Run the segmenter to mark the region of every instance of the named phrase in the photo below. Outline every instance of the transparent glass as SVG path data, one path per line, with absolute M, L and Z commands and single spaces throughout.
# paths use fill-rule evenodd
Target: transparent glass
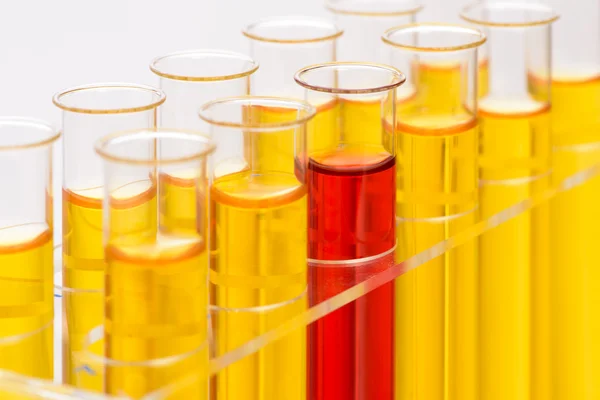
M 557 197 L 551 204 L 551 210 L 553 222 L 551 244 L 551 307 L 553 311 L 551 321 L 552 373 L 553 397 L 558 400 L 574 398 L 592 399 L 600 396 L 600 383 L 595 377 L 600 375 L 600 344 L 590 338 L 600 336 L 600 309 L 589 305 L 600 304 L 600 272 L 596 266 L 600 263 L 600 249 L 593 238 L 600 232 L 596 221 L 600 216 L 596 201 L 600 196 L 600 178 L 596 178 L 588 183 Z M 552 52 L 553 66 L 551 87 L 552 97 L 552 128 L 554 149 L 553 182 L 560 182 L 577 173 L 596 166 L 600 160 L 600 2 L 592 0 L 582 0 L 572 3 L 555 0 L 545 0 L 544 3 L 554 7 L 560 15 L 560 19 L 552 26 Z M 541 97 L 545 94 L 546 86 L 535 87 Z M 566 262 L 569 266 L 568 270 L 564 268 Z
M 215 357 L 222 356 L 260 334 L 276 327 L 306 309 L 306 226 L 307 216 L 306 191 L 302 167 L 296 160 L 305 156 L 306 124 L 315 114 L 315 108 L 301 101 L 269 97 L 239 97 L 213 101 L 202 106 L 199 117 L 211 125 L 210 133 L 217 144 L 211 181 L 211 260 L 210 273 L 214 350 Z M 233 400 L 242 398 L 252 400 L 281 399 L 306 400 L 305 332 L 299 332 L 231 366 L 226 374 L 219 375 L 213 382 L 213 391 L 216 398 Z M 266 121 L 262 118 L 264 112 L 279 113 L 278 121 Z
M 63 297 L 63 317 L 65 321 L 63 331 L 63 381 L 81 388 L 102 390 L 102 374 L 88 374 L 75 363 L 74 353 L 81 350 L 84 336 L 95 326 L 102 324 L 104 276 L 105 266 L 102 242 L 102 162 L 94 153 L 94 142 L 106 134 L 123 130 L 156 127 L 156 108 L 165 101 L 164 93 L 151 87 L 124 83 L 107 83 L 82 86 L 68 89 L 56 94 L 53 99 L 54 104 L 62 110 L 63 148 L 63 214 L 63 271 L 62 275 Z
M 0 368 L 38 378 L 52 379 L 54 358 L 53 333 L 54 301 L 53 294 L 53 222 L 52 161 L 53 145 L 60 135 L 59 130 L 44 122 L 28 118 L 2 117 L 0 123 L 0 186 L 4 189 L 0 190 Z
M 487 37 L 489 72 L 489 90 L 479 101 L 480 144 L 479 148 L 480 186 L 480 216 L 485 219 L 515 204 L 548 190 L 551 170 L 550 92 L 551 56 L 551 24 L 558 18 L 554 11 L 544 6 L 524 3 L 480 3 L 463 8 L 462 18 L 480 27 Z M 549 287 L 550 217 L 548 204 L 544 204 L 481 236 L 479 255 L 479 288 L 480 378 L 480 399 L 515 398 L 550 398 Z M 540 95 L 532 88 L 545 86 L 545 96 Z M 503 335 L 498 336 L 498 326 L 502 326 Z
M 385 62 L 385 50 L 380 39 L 382 34 L 388 29 L 397 26 L 416 22 L 416 17 L 423 8 L 422 1 L 418 0 L 325 0 L 325 6 L 335 17 L 336 24 L 345 32 L 338 42 L 337 61 Z
M 198 117 L 198 111 L 201 105 L 218 98 L 245 95 L 249 94 L 251 75 L 257 71 L 258 64 L 247 56 L 231 52 L 211 50 L 191 50 L 158 57 L 151 62 L 150 69 L 160 77 L 160 87 L 166 94 L 167 100 L 160 108 L 159 125 L 166 128 L 189 129 L 201 132 L 209 132 L 209 125 Z M 166 224 L 177 224 L 186 219 L 190 226 L 194 226 L 194 205 L 196 200 L 190 188 L 189 179 L 186 171 L 181 171 L 182 175 L 172 176 L 170 196 L 173 206 L 166 210 L 164 216 Z
M 398 238 L 396 261 L 402 262 L 436 244 L 452 237 L 476 222 L 478 206 L 478 130 L 477 115 L 478 49 L 485 41 L 485 35 L 476 29 L 454 25 L 434 24 L 411 24 L 390 29 L 382 36 L 392 65 L 411 71 L 408 82 L 398 89 L 396 111 L 396 142 L 398 155 L 396 185 L 396 234 Z M 413 393 L 419 393 L 425 398 L 444 398 L 446 390 L 450 398 L 477 399 L 478 363 L 477 349 L 478 293 L 477 245 L 471 242 L 421 266 L 396 281 L 396 369 L 397 399 L 411 399 Z M 445 389 L 446 379 L 453 384 Z
M 304 66 L 326 62 L 334 61 L 336 53 L 336 43 L 343 32 L 332 23 L 328 21 L 310 17 L 273 17 L 255 22 L 249 25 L 243 30 L 243 34 L 249 39 L 250 47 L 250 56 L 260 64 L 260 68 L 252 78 L 251 94 L 259 95 L 293 97 L 299 99 L 303 97 L 303 92 L 293 81 L 294 73 Z M 278 119 L 274 116 L 264 116 L 273 120 Z
M 126 394 L 134 398 L 139 398 L 163 387 L 174 384 L 191 373 L 204 378 L 186 390 L 163 398 L 187 398 L 206 399 L 208 395 L 207 369 L 208 357 L 208 199 L 209 157 L 215 147 L 206 136 L 186 131 L 164 130 L 136 130 L 107 136 L 98 141 L 95 148 L 104 161 L 103 232 L 106 263 L 105 282 L 104 350 L 105 392 L 111 394 Z M 172 176 L 184 170 L 190 177 L 188 182 L 196 200 L 192 206 L 195 215 L 193 227 L 185 219 L 181 221 L 165 220 L 164 215 L 169 208 L 181 206 L 171 197 Z
M 306 90 L 305 100 L 314 104 L 331 103 L 334 116 L 331 125 L 318 127 L 308 138 L 306 164 L 300 169 L 306 177 L 308 194 L 308 303 L 312 307 L 334 296 L 365 277 L 393 266 L 396 243 L 395 229 L 396 129 L 396 90 L 406 79 L 400 71 L 386 65 L 341 62 L 305 67 L 296 74 L 295 81 Z M 351 399 L 391 399 L 393 395 L 394 299 L 394 284 L 387 284 L 309 326 L 308 331 L 308 398 L 321 399 L 346 398 Z M 319 140 L 324 137 L 331 139 L 324 143 Z
M 224 97 L 245 95 L 249 94 L 251 75 L 257 71 L 259 65 L 247 56 L 231 52 L 212 50 L 194 50 L 174 53 L 155 58 L 150 64 L 150 68 L 160 79 L 160 88 L 167 95 L 167 100 L 161 107 L 159 111 L 159 125 L 163 127 L 196 130 L 200 132 L 206 132 L 208 127 L 206 123 L 199 119 L 197 113 L 200 106 L 209 101 Z

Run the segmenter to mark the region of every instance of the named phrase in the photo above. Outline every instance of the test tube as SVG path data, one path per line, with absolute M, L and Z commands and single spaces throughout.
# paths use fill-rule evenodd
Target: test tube
M 307 220 L 306 191 L 302 173 L 294 172 L 295 158 L 305 156 L 306 124 L 315 115 L 315 108 L 301 101 L 270 97 L 250 96 L 221 99 L 202 105 L 199 117 L 210 124 L 210 132 L 217 144 L 211 184 L 211 264 L 210 271 L 211 293 L 217 312 L 212 315 L 217 357 L 244 344 L 256 336 L 275 328 L 306 309 L 306 228 Z M 214 397 L 219 400 L 256 400 L 279 399 L 306 400 L 305 330 L 298 330 L 253 355 L 231 365 L 215 378 Z M 262 118 L 263 112 L 280 112 L 281 117 L 276 121 L 266 121 Z M 273 157 L 282 144 L 271 137 L 283 140 L 292 148 Z
M 600 236 L 600 227 L 596 222 L 600 217 L 596 199 L 600 197 L 600 177 L 595 177 L 557 196 L 551 202 L 552 231 L 550 248 L 551 304 L 552 394 L 556 400 L 577 398 L 586 400 L 600 397 L 600 381 L 595 377 L 600 376 L 600 343 L 592 338 L 600 336 L 600 311 L 596 305 L 600 303 L 600 270 L 596 267 L 600 261 L 600 250 L 594 238 Z M 592 0 L 583 0 L 573 3 L 551 0 L 543 1 L 560 13 L 560 18 L 552 27 L 552 57 L 553 65 L 551 85 L 552 102 L 553 184 L 560 184 L 578 172 L 597 167 L 600 161 L 600 2 Z M 544 79 L 537 79 L 536 71 L 532 71 L 531 85 L 541 98 L 547 95 L 548 88 Z
M 139 398 L 195 372 L 200 378 L 176 398 L 208 399 L 208 346 L 207 342 L 208 322 L 208 254 L 207 241 L 208 219 L 208 180 L 209 156 L 215 150 L 212 142 L 205 136 L 188 131 L 144 129 L 105 136 L 96 143 L 95 150 L 103 159 L 104 181 L 103 187 L 104 239 L 106 270 L 104 341 L 106 353 L 105 374 L 105 392 L 109 394 L 125 394 L 133 398 Z M 162 174 L 175 174 L 179 171 L 194 171 L 194 188 L 198 200 L 194 206 L 196 221 L 195 229 L 174 229 L 169 225 L 164 225 L 163 210 L 170 208 L 173 200 L 164 190 L 164 180 L 159 179 Z
M 260 70 L 252 76 L 251 94 L 265 96 L 279 96 L 300 99 L 304 98 L 303 89 L 294 83 L 293 76 L 302 67 L 315 64 L 334 61 L 336 56 L 337 42 L 344 32 L 328 20 L 311 17 L 272 17 L 249 24 L 242 32 L 250 41 L 250 56 L 260 63 Z M 332 102 L 313 104 L 317 109 L 317 115 L 307 124 L 307 135 L 312 136 L 315 131 L 322 132 L 313 142 L 325 147 L 335 140 L 332 136 L 336 104 Z M 292 156 L 293 144 L 290 137 L 286 138 L 270 135 L 259 139 L 272 142 L 273 151 L 270 155 L 273 159 L 280 158 L 280 168 L 291 167 L 286 161 Z M 270 108 L 262 110 L 260 118 L 266 122 L 275 122 L 279 120 L 293 118 L 293 115 L 283 116 L 280 109 Z
M 53 379 L 53 322 L 54 312 L 53 279 L 52 159 L 53 143 L 61 136 L 58 130 L 44 122 L 32 119 L 12 117 L 2 117 L 0 121 L 0 182 L 1 188 L 0 200 L 0 368 L 33 377 Z
M 480 214 L 482 219 L 487 219 L 507 208 L 548 190 L 551 166 L 550 98 L 551 48 L 551 23 L 558 19 L 553 10 L 542 5 L 522 3 L 480 3 L 466 6 L 461 13 L 463 19 L 480 27 L 486 33 L 490 70 L 489 92 L 478 101 L 480 132 L 479 162 L 480 170 Z M 550 220 L 548 203 L 544 203 L 529 211 L 525 212 L 480 236 L 479 270 L 480 316 L 479 324 L 480 340 L 480 399 L 550 399 L 549 285 Z M 545 96 L 537 95 L 532 91 L 532 71 L 536 74 L 536 85 L 546 84 Z
M 198 109 L 202 104 L 220 97 L 248 95 L 250 86 L 250 77 L 258 68 L 258 64 L 245 55 L 231 52 L 214 50 L 193 50 L 174 53 L 158 57 L 151 62 L 150 68 L 160 79 L 160 87 L 167 96 L 167 101 L 159 108 L 159 125 L 164 127 L 194 130 L 201 132 L 208 132 L 208 124 L 198 118 Z M 193 180 L 188 176 L 191 171 L 180 171 L 181 176 L 161 175 L 165 181 L 163 187 L 167 196 L 171 197 L 170 208 L 163 210 L 164 224 L 174 227 L 193 229 L 195 225 L 195 207 L 196 199 Z
M 162 91 L 146 86 L 123 83 L 106 83 L 75 87 L 56 94 L 53 99 L 54 104 L 62 110 L 63 146 L 63 188 L 62 193 L 63 215 L 63 317 L 65 321 L 63 335 L 63 380 L 67 383 L 86 389 L 102 390 L 102 371 L 87 373 L 85 368 L 79 368 L 73 355 L 83 349 L 83 339 L 90 330 L 103 323 L 105 262 L 102 241 L 102 202 L 103 190 L 101 161 L 94 153 L 94 142 L 106 134 L 122 130 L 152 128 L 156 126 L 156 108 L 166 100 Z M 137 217 L 139 204 L 123 203 L 122 212 L 131 214 L 132 221 Z
M 308 136 L 307 157 L 305 168 L 308 191 L 308 251 L 309 263 L 308 286 L 309 305 L 313 306 L 341 292 L 364 279 L 393 265 L 396 244 L 395 227 L 396 166 L 395 125 L 396 90 L 405 80 L 404 74 L 394 68 L 378 64 L 339 62 L 306 67 L 296 74 L 295 81 L 306 90 L 306 100 L 314 104 L 326 101 L 336 103 L 333 136 L 335 140 L 329 146 L 314 145 L 314 138 L 330 132 L 315 130 L 314 137 Z M 329 314 L 308 327 L 308 398 L 322 400 L 343 399 L 392 399 L 394 391 L 393 361 L 394 335 L 394 285 L 388 283 L 366 294 L 359 299 Z
M 173 53 L 155 58 L 150 65 L 151 71 L 159 77 L 160 89 L 167 95 L 167 100 L 159 110 L 159 122 L 160 126 L 171 128 L 205 131 L 208 127 L 206 123 L 199 119 L 197 113 L 200 106 L 219 97 L 238 96 L 249 94 L 251 75 L 257 71 L 259 65 L 248 56 L 232 52 L 216 50 L 192 50 Z
M 412 72 L 407 83 L 399 89 L 396 126 L 397 142 L 397 195 L 396 212 L 398 245 L 396 254 L 398 263 L 452 237 L 476 222 L 478 202 L 478 142 L 477 99 L 478 47 L 485 42 L 485 35 L 478 30 L 463 26 L 427 23 L 406 25 L 390 29 L 383 36 L 392 65 Z M 476 243 L 471 241 L 407 273 L 396 280 L 396 399 L 477 399 L 477 371 L 478 272 Z
M 424 9 L 421 0 L 325 0 L 325 6 L 335 17 L 336 24 L 345 32 L 338 42 L 337 61 L 357 61 L 380 62 L 385 60 L 385 49 L 381 42 L 381 36 L 387 29 L 397 26 L 416 22 L 417 15 Z

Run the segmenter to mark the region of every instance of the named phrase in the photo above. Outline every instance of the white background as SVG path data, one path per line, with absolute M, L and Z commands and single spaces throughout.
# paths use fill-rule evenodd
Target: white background
M 118 81 L 158 84 L 148 68 L 148 63 L 153 57 L 178 50 L 201 48 L 217 48 L 246 52 L 247 43 L 240 33 L 242 27 L 253 20 L 274 15 L 298 15 L 331 16 L 322 6 L 322 0 L 1 0 L 0 6 L 0 114 L 38 117 L 56 123 L 60 122 L 60 112 L 51 104 L 51 97 L 57 91 L 72 86 L 95 82 Z M 454 20 L 462 0 L 425 0 L 426 7 L 419 17 L 421 21 L 439 19 Z

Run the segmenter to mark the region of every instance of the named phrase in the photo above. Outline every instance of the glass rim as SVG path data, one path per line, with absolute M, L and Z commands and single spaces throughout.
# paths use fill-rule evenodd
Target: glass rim
M 231 80 L 249 76 L 258 70 L 260 64 L 245 54 L 223 50 L 199 49 L 197 50 L 187 50 L 175 52 L 154 58 L 150 63 L 149 67 L 152 72 L 161 77 L 174 80 L 199 82 L 222 81 Z M 251 67 L 244 71 L 233 74 L 208 76 L 184 75 L 173 74 L 168 72 L 164 69 L 159 67 L 159 63 L 168 59 L 195 55 L 208 56 L 212 58 L 217 58 L 228 59 L 234 58 L 240 61 L 246 61 L 250 63 Z
M 345 32 L 341 29 L 333 22 L 323 18 L 304 16 L 276 16 L 274 17 L 264 18 L 251 23 L 244 27 L 242 31 L 243 35 L 250 39 L 264 42 L 284 44 L 290 44 L 313 43 L 334 40 L 340 37 Z M 310 37 L 298 39 L 281 39 L 274 37 L 269 37 L 253 33 L 252 30 L 258 27 L 274 23 L 284 21 L 291 23 L 296 22 L 301 22 L 306 24 L 306 26 L 318 24 L 331 30 L 330 34 L 314 37 Z
M 270 130 L 292 128 L 305 124 L 316 115 L 316 108 L 309 103 L 305 101 L 290 98 L 267 96 L 249 96 L 236 96 L 217 99 L 206 103 L 201 106 L 198 112 L 200 119 L 212 125 L 239 129 L 262 130 L 266 131 Z M 226 104 L 236 104 L 252 106 L 273 106 L 297 111 L 304 110 L 307 114 L 290 121 L 247 123 L 233 122 L 226 120 L 213 118 L 206 114 L 212 107 L 216 107 Z
M 213 153 L 216 149 L 216 145 L 208 135 L 195 131 L 179 129 L 161 128 L 149 128 L 145 129 L 138 129 L 118 132 L 104 136 L 97 140 L 94 145 L 94 151 L 104 160 L 124 164 L 147 166 L 159 166 L 179 164 L 204 158 Z M 185 156 L 164 158 L 158 159 L 154 157 L 145 159 L 125 156 L 115 155 L 113 151 L 107 149 L 107 147 L 128 138 L 134 138 L 138 136 L 144 139 L 153 139 L 157 140 L 172 137 L 183 137 L 198 139 L 197 142 L 206 144 L 201 150 Z
M 423 10 L 424 8 L 420 1 L 416 1 L 408 2 L 411 6 L 392 11 L 383 11 L 379 12 L 375 11 L 366 11 L 354 10 L 350 8 L 346 8 L 335 5 L 336 1 L 330 0 L 325 0 L 325 8 L 331 12 L 335 14 L 375 17 L 396 16 L 412 15 L 417 13 Z
M 486 42 L 487 38 L 485 34 L 480 30 L 465 25 L 441 23 L 413 23 L 394 27 L 385 31 L 381 38 L 384 43 L 391 46 L 407 50 L 423 52 L 450 52 L 477 48 Z M 410 44 L 399 43 L 390 38 L 394 33 L 405 31 L 414 31 L 411 33 L 424 32 L 432 29 L 437 30 L 447 29 L 448 33 L 452 32 L 457 33 L 466 33 L 472 35 L 478 39 L 460 45 L 452 46 L 439 46 L 434 47 L 428 46 L 417 46 Z
M 9 151 L 31 149 L 51 145 L 59 139 L 61 135 L 61 131 L 51 124 L 45 121 L 38 119 L 26 117 L 0 117 L 0 127 L 7 126 L 11 126 L 15 127 L 20 126 L 28 126 L 33 129 L 42 130 L 47 132 L 47 135 L 40 139 L 29 143 L 5 145 L 0 144 L 0 152 L 5 151 Z
M 499 27 L 530 27 L 550 24 L 558 20 L 560 16 L 555 10 L 542 4 L 535 3 L 513 2 L 485 3 L 473 3 L 464 7 L 459 14 L 462 19 L 473 24 L 484 26 Z M 545 15 L 544 17 L 536 18 L 528 22 L 497 21 L 492 18 L 476 18 L 469 13 L 479 10 L 493 10 L 498 8 L 522 11 L 538 12 Z
M 294 77 L 296 83 L 305 88 L 315 91 L 336 94 L 363 94 L 384 92 L 398 87 L 406 81 L 406 76 L 399 70 L 389 65 L 374 63 L 361 62 L 335 61 L 307 66 L 297 71 Z M 377 69 L 384 70 L 391 73 L 394 76 L 395 82 L 386 85 L 363 89 L 346 89 L 313 85 L 307 82 L 302 75 L 318 69 L 328 68 L 335 69 L 346 66 L 354 67 L 362 67 L 372 69 Z
M 63 110 L 77 113 L 88 114 L 117 114 L 132 113 L 151 110 L 156 108 L 164 103 L 166 99 L 166 95 L 162 90 L 146 85 L 132 83 L 114 82 L 108 82 L 106 83 L 97 83 L 78 86 L 66 89 L 55 94 L 52 99 L 53 104 Z M 103 89 L 127 89 L 152 93 L 157 97 L 156 100 L 144 105 L 136 107 L 112 108 L 86 108 L 69 106 L 62 101 L 62 97 L 75 93 L 86 91 L 102 90 Z

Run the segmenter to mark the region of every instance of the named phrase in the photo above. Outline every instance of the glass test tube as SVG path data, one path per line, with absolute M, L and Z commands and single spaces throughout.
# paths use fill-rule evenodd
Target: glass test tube
M 294 83 L 293 76 L 300 68 L 310 65 L 335 61 L 337 43 L 343 32 L 334 24 L 327 20 L 310 17 L 271 17 L 248 25 L 242 32 L 250 41 L 250 56 L 260 63 L 260 69 L 252 78 L 251 92 L 253 95 L 290 97 L 300 99 L 304 98 L 303 89 Z M 308 135 L 312 136 L 314 132 L 333 132 L 329 127 L 335 124 L 334 118 L 336 103 L 313 104 L 317 109 L 317 114 L 308 124 Z M 270 135 L 267 140 L 272 141 L 273 151 L 270 157 L 275 158 L 282 154 L 281 163 L 286 164 L 293 148 L 292 142 L 276 135 Z M 282 115 L 280 109 L 264 109 L 261 113 L 261 119 L 265 122 L 275 122 L 279 120 L 294 118 L 293 111 L 289 116 Z M 318 138 L 319 143 L 326 145 L 335 139 L 330 135 L 321 133 Z
M 200 109 L 200 117 L 211 125 L 210 133 L 217 143 L 214 170 L 211 181 L 211 294 L 218 311 L 212 316 L 217 355 L 221 355 L 238 347 L 260 334 L 276 327 L 306 309 L 306 190 L 302 174 L 294 171 L 295 157 L 305 155 L 306 123 L 314 117 L 315 109 L 308 104 L 300 101 L 269 97 L 236 97 L 209 102 Z M 306 399 L 305 374 L 305 330 L 298 330 L 253 355 L 235 363 L 220 373 L 215 380 L 214 397 L 219 400 L 256 400 L 279 399 L 302 400 Z M 281 117 L 276 121 L 263 120 L 264 112 L 279 112 Z M 292 148 L 279 153 L 280 138 Z
M 479 149 L 480 185 L 480 217 L 485 219 L 536 194 L 540 195 L 548 190 L 551 165 L 550 99 L 551 47 L 551 23 L 558 18 L 551 9 L 541 5 L 521 3 L 481 3 L 468 6 L 461 13 L 462 18 L 481 27 L 486 35 L 490 70 L 489 92 L 479 100 L 480 145 Z M 549 286 L 549 257 L 550 235 L 549 204 L 544 203 L 511 219 L 481 236 L 480 241 L 479 297 L 480 369 L 480 399 L 550 399 Z M 532 71 L 536 73 L 536 86 L 546 82 L 546 96 L 536 95 L 532 90 Z
M 341 62 L 305 67 L 296 74 L 296 82 L 306 89 L 306 100 L 312 103 L 336 102 L 334 125 L 321 127 L 308 137 L 306 165 L 299 169 L 306 172 L 308 192 L 308 251 L 309 263 L 308 286 L 309 305 L 315 305 L 392 265 L 396 244 L 394 211 L 396 166 L 395 123 L 396 89 L 406 80 L 402 72 L 384 65 Z M 394 390 L 393 362 L 394 334 L 394 285 L 390 283 L 380 287 L 314 323 L 308 327 L 308 398 L 317 400 L 346 399 L 392 399 Z M 332 129 L 334 141 L 325 145 L 314 140 L 322 134 L 331 135 L 324 129 Z
M 102 390 L 102 371 L 91 371 L 87 368 L 79 368 L 73 354 L 83 349 L 84 336 L 93 328 L 103 323 L 104 300 L 103 296 L 105 263 L 102 242 L 102 202 L 103 190 L 101 161 L 94 153 L 94 142 L 106 134 L 122 130 L 152 128 L 156 126 L 156 108 L 166 100 L 162 92 L 154 88 L 135 84 L 109 83 L 82 86 L 69 89 L 54 95 L 53 103 L 62 110 L 63 149 L 63 317 L 66 321 L 63 325 L 63 378 L 65 382 L 86 389 Z M 129 215 L 133 225 L 140 216 L 142 206 L 124 196 L 121 206 L 122 213 Z
M 390 29 L 383 36 L 392 65 L 412 72 L 407 83 L 398 90 L 396 128 L 397 142 L 397 178 L 396 211 L 398 244 L 395 261 L 400 262 L 453 236 L 476 222 L 478 202 L 477 154 L 478 146 L 477 97 L 478 47 L 485 42 L 485 35 L 473 28 L 440 24 L 411 24 Z M 469 242 L 396 279 L 396 399 L 477 399 L 477 319 L 477 284 L 478 280 L 477 251 L 475 242 Z
M 385 60 L 385 49 L 381 41 L 381 34 L 392 27 L 416 22 L 416 17 L 423 8 L 422 2 L 418 0 L 325 0 L 325 6 L 335 17 L 336 24 L 345 32 L 338 42 L 337 61 L 357 61 L 380 62 Z
M 53 233 L 52 152 L 53 144 L 61 135 L 55 128 L 41 121 L 25 118 L 7 117 L 0 119 L 0 173 L 0 184 L 2 188 L 0 196 L 0 369 L 10 370 L 28 376 L 47 379 L 53 379 L 53 327 L 54 307 L 53 284 Z
M 106 261 L 105 325 L 104 338 L 106 354 L 105 391 L 109 394 L 125 394 L 137 399 L 193 373 L 203 378 L 173 398 L 208 399 L 208 342 L 208 253 L 207 242 L 208 220 L 208 157 L 215 150 L 212 142 L 205 136 L 188 131 L 164 130 L 138 130 L 106 136 L 97 142 L 96 151 L 102 157 L 104 166 L 104 241 Z M 193 171 L 193 187 L 198 199 L 194 207 L 196 224 L 194 228 L 165 224 L 164 211 L 170 208 L 173 200 L 164 189 L 165 180 L 159 179 L 162 174 L 176 175 L 178 171 Z M 130 212 L 135 210 L 135 219 Z
M 597 204 L 600 193 L 600 177 L 596 177 L 555 197 L 551 203 L 552 232 L 551 243 L 551 302 L 552 394 L 556 400 L 577 399 L 590 400 L 600 397 L 600 343 L 595 339 L 600 335 L 600 271 L 597 267 L 600 262 L 600 250 L 595 239 L 600 235 L 600 209 Z M 575 3 L 555 0 L 543 0 L 560 14 L 560 18 L 552 27 L 552 52 L 553 66 L 551 86 L 552 100 L 553 168 L 553 182 L 558 184 L 574 174 L 600 164 L 600 2 L 593 0 L 581 0 Z M 543 79 L 537 81 L 533 70 L 532 87 L 542 98 L 548 89 Z
M 208 133 L 208 124 L 198 118 L 198 109 L 203 104 L 221 97 L 247 95 L 250 87 L 250 77 L 258 68 L 258 64 L 247 56 L 231 52 L 212 50 L 194 50 L 174 53 L 154 59 L 149 68 L 160 77 L 160 87 L 167 96 L 167 101 L 159 108 L 159 126 L 170 128 L 187 129 Z M 188 175 L 194 171 L 180 171 L 180 175 L 174 176 L 164 174 L 160 177 L 166 180 L 163 186 L 167 196 L 171 197 L 170 208 L 164 210 L 164 224 L 169 225 L 184 225 L 193 229 L 195 225 L 195 209 L 196 199 L 193 181 Z

